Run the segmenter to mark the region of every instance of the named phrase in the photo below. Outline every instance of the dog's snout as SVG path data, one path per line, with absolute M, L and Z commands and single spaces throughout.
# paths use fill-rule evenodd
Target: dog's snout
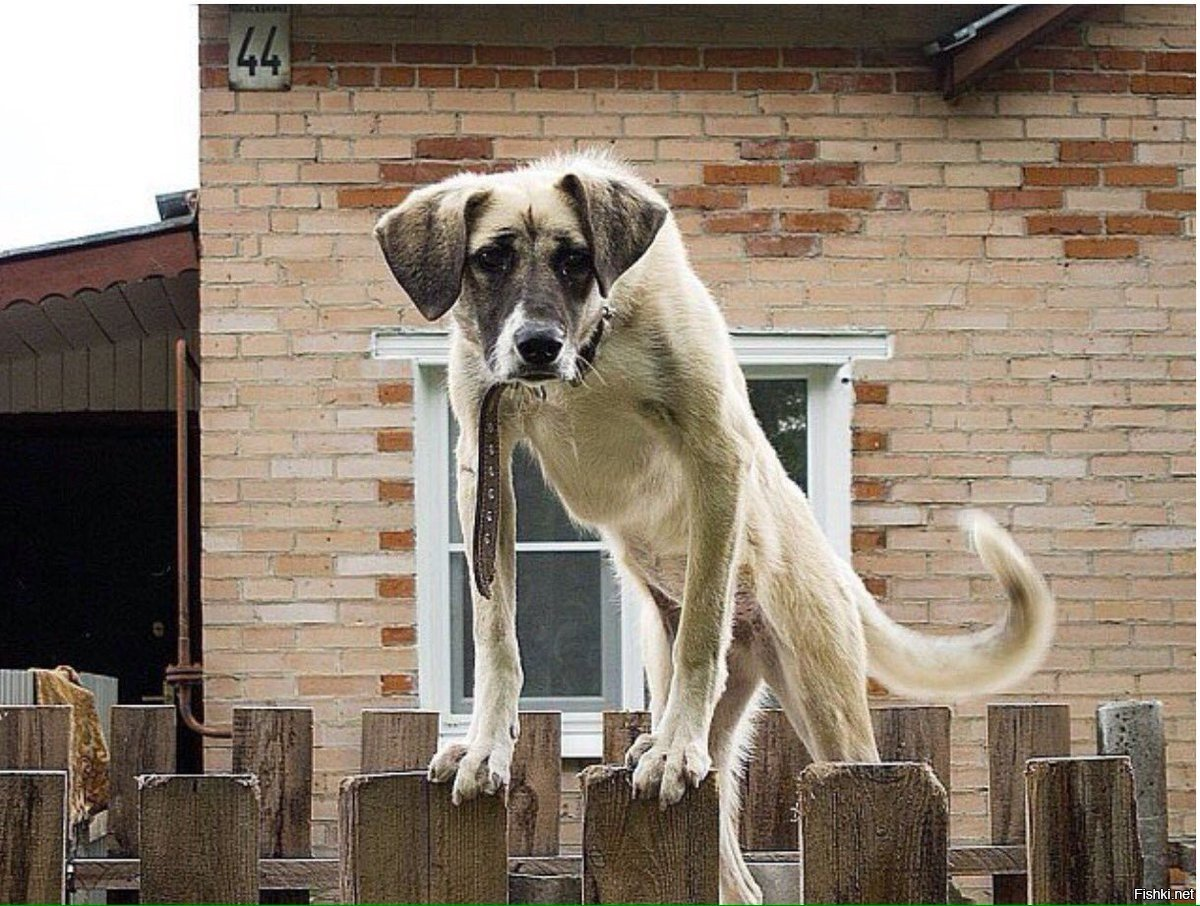
M 535 367 L 545 367 L 555 363 L 563 347 L 563 333 L 557 326 L 543 323 L 531 323 L 522 326 L 514 335 L 514 341 L 519 355 L 526 364 Z

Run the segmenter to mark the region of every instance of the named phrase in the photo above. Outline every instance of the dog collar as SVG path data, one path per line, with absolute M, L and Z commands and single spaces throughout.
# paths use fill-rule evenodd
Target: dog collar
M 498 533 L 500 529 L 501 509 L 500 453 L 501 447 L 499 410 L 503 392 L 510 385 L 499 383 L 489 387 L 480 402 L 477 437 L 476 495 L 472 547 L 473 572 L 476 591 L 486 599 L 490 599 L 491 587 L 495 577 L 495 565 Z M 577 360 L 589 369 L 594 369 L 595 356 L 612 320 L 613 310 L 604 305 L 596 325 L 587 341 L 577 354 Z M 569 382 L 574 386 L 580 385 L 584 380 L 583 368 L 577 366 L 576 377 Z

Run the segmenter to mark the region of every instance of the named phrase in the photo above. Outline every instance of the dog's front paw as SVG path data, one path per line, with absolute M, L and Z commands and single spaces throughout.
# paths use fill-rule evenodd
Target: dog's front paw
M 460 743 L 453 743 L 446 746 L 435 756 L 428 769 L 428 776 L 431 781 L 438 783 L 453 781 L 452 802 L 456 805 L 482 794 L 494 795 L 509 783 L 513 743 L 508 737 L 499 740 L 467 746 Z
M 626 753 L 626 766 L 633 769 L 633 788 L 635 797 L 641 799 L 658 798 L 662 807 L 679 803 L 688 787 L 698 788 L 711 769 L 711 761 L 705 745 L 680 737 L 668 741 L 651 734 L 642 734 Z

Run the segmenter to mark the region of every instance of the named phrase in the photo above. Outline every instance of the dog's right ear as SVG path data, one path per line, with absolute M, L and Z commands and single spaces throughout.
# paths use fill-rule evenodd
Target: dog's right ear
M 393 275 L 426 319 L 435 321 L 452 307 L 460 294 L 466 256 L 468 228 L 487 202 L 488 192 L 461 187 L 441 188 L 436 186 L 413 194 L 400 205 L 382 216 L 375 227 L 375 235 Z

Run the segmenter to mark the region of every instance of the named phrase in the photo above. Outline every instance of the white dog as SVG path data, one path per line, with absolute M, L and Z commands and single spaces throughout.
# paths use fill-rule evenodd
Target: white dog
M 631 171 L 600 153 L 552 158 L 506 174 L 457 176 L 416 192 L 379 221 L 376 233 L 393 273 L 426 319 L 453 312 L 449 381 L 451 405 L 462 429 L 457 450 L 459 509 L 464 537 L 473 537 L 475 708 L 466 744 L 444 747 L 429 767 L 431 779 L 454 782 L 455 801 L 497 791 L 508 780 L 522 679 L 515 627 L 515 509 L 509 464 L 514 444 L 527 443 L 572 518 L 599 531 L 618 565 L 627 591 L 644 601 L 642 629 L 654 731 L 638 739 L 628 753 L 635 794 L 673 804 L 716 767 L 721 797 L 721 888 L 724 902 L 755 902 L 761 898 L 737 844 L 738 775 L 749 707 L 764 683 L 772 690 L 815 760 L 878 761 L 866 694 L 868 674 L 906 695 L 944 699 L 978 695 L 1014 684 L 1038 667 L 1054 632 L 1054 605 L 1046 584 L 1008 535 L 984 515 L 970 520 L 975 549 L 1009 595 L 1006 618 L 985 631 L 955 637 L 919 635 L 891 621 L 821 533 L 801 490 L 791 481 L 754 417 L 720 310 L 691 268 L 677 226 L 662 198 Z

